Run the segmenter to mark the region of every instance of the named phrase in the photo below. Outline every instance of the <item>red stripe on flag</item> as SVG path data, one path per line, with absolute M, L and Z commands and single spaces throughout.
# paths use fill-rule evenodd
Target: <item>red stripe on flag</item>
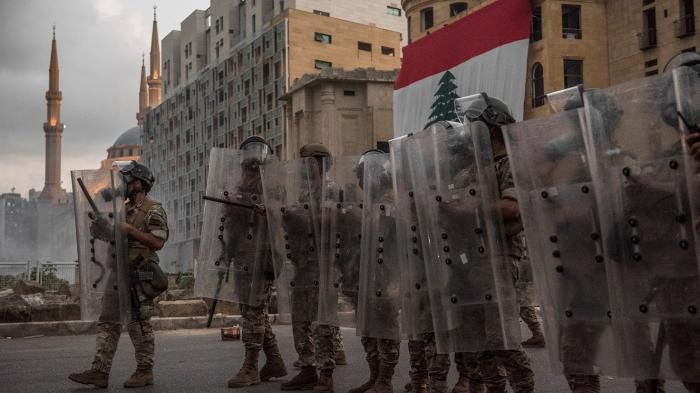
M 438 30 L 403 48 L 404 59 L 401 70 L 395 85 L 396 90 L 400 89 L 427 77 L 449 69 L 477 56 L 509 43 L 529 38 L 531 17 L 531 11 L 530 0 L 499 0 L 478 10 L 443 28 Z

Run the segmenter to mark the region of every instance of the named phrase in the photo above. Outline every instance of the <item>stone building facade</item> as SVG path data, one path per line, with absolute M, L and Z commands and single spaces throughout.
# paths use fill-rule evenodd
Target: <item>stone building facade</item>
M 525 105 L 525 119 L 550 114 L 550 109 L 545 100 L 545 94 L 581 83 L 590 88 L 608 86 L 662 72 L 665 64 L 674 56 L 684 51 L 696 50 L 699 39 L 695 29 L 696 21 L 695 11 L 700 0 L 533 0 L 531 43 L 529 51 Z M 442 0 L 403 0 L 402 5 L 408 20 L 408 42 L 419 39 L 492 2 L 505 0 L 474 0 L 464 1 Z
M 393 94 L 397 71 L 377 71 L 373 69 L 358 69 L 350 71 L 330 69 L 317 74 L 307 74 L 291 86 L 288 93 L 281 98 L 286 101 L 287 144 L 288 158 L 297 158 L 299 149 L 305 144 L 314 143 L 321 143 L 328 147 L 332 155 L 337 156 L 359 155 L 376 146 L 377 141 L 387 141 L 393 137 Z

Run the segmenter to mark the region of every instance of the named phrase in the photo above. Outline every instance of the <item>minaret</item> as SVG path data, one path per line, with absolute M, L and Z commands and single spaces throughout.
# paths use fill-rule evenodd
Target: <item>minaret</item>
M 150 55 L 150 75 L 148 79 L 148 83 L 149 97 L 148 102 L 150 107 L 155 107 L 160 104 L 162 95 L 162 85 L 160 65 L 160 53 L 156 13 L 156 6 L 154 6 L 154 17 L 152 31 L 152 37 Z
M 60 105 L 62 98 L 62 93 L 59 89 L 59 71 L 56 40 L 55 37 L 55 27 L 54 25 L 49 72 L 49 89 L 45 95 L 47 102 L 47 120 L 43 126 L 45 134 L 45 185 L 39 197 L 39 199 L 53 203 L 57 203 L 66 199 L 66 192 L 61 187 L 61 141 L 64 125 L 60 119 Z
M 139 94 L 139 110 L 136 115 L 137 123 L 139 126 L 143 126 L 145 115 L 149 105 L 149 93 L 147 83 L 145 67 L 145 60 L 142 55 L 142 61 L 141 74 Z

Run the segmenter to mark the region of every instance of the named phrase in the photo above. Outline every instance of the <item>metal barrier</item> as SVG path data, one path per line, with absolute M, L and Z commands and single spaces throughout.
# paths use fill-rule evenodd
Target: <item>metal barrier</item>
M 77 262 L 56 262 L 48 261 L 44 262 L 36 261 L 27 261 L 25 262 L 0 262 L 0 290 L 12 288 L 17 280 L 31 280 L 37 282 L 49 292 L 56 291 L 61 284 L 66 284 L 70 285 L 76 282 Z

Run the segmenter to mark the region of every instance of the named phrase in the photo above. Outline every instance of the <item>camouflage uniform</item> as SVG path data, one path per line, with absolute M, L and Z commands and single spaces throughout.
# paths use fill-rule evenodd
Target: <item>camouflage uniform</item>
M 265 346 L 277 346 L 276 337 L 272 330 L 268 317 L 268 311 L 267 309 L 271 295 L 273 282 L 270 278 L 265 280 L 265 291 L 259 306 L 254 306 L 243 304 L 240 305 L 242 318 L 241 320 L 242 332 L 242 337 L 246 350 L 260 351 Z
M 489 391 L 504 391 L 504 382 L 501 374 L 500 367 L 504 368 L 514 393 L 525 392 L 534 392 L 534 374 L 530 366 L 529 356 L 521 349 L 517 350 L 502 350 L 462 353 L 456 354 L 456 358 L 471 375 L 469 380 L 482 381 Z M 500 197 L 505 199 L 518 200 L 508 158 L 505 152 L 495 152 L 494 156 L 495 168 Z M 508 237 L 510 258 L 518 259 L 523 255 L 524 245 L 522 233 L 522 226 L 518 224 L 512 224 L 505 229 L 507 233 L 517 233 Z M 517 273 L 515 269 L 512 274 L 517 278 Z M 478 373 L 473 372 L 478 369 Z
M 153 305 L 151 300 L 143 299 L 141 310 L 134 310 L 132 304 L 132 320 L 127 327 L 132 343 L 135 349 L 135 357 L 139 369 L 151 370 L 153 366 L 154 344 L 154 334 L 150 319 Z M 160 204 L 147 197 L 138 205 L 128 202 L 126 206 L 126 221 L 141 231 L 149 233 L 167 242 L 169 232 L 166 213 Z M 121 325 L 107 322 L 113 318 L 101 317 L 97 325 L 97 348 L 92 367 L 95 370 L 109 374 L 121 332 Z M 130 238 L 128 242 L 129 263 L 133 264 L 138 257 L 145 256 L 147 260 L 158 263 L 158 258 L 156 254 L 145 246 Z M 109 313 L 110 302 L 106 299 L 103 303 L 103 315 Z

